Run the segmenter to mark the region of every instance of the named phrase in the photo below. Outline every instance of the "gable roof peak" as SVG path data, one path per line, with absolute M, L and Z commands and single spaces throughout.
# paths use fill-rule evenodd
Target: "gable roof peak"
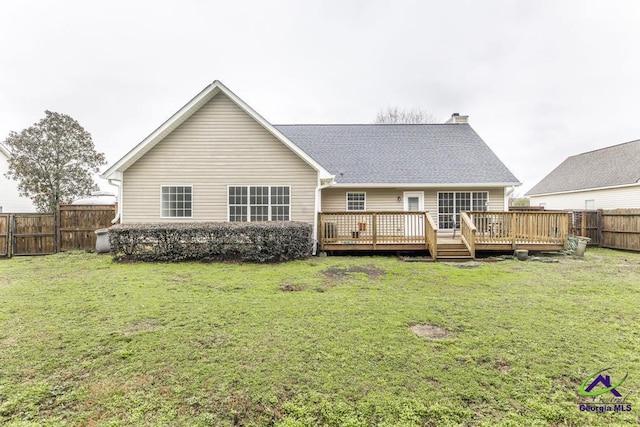
M 215 80 L 206 87 L 161 125 L 109 168 L 100 175 L 103 179 L 121 179 L 121 174 L 149 151 L 174 130 L 183 123 L 204 105 L 219 93 L 222 93 L 287 147 L 318 172 L 321 179 L 329 179 L 333 177 L 327 170 L 308 155 L 229 89 L 220 80 Z

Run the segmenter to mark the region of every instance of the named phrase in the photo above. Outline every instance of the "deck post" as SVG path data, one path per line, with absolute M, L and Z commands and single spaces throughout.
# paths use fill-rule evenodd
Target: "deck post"
M 510 231 L 512 235 L 512 249 L 516 250 L 516 216 L 514 212 L 510 212 L 511 218 L 511 229 Z
M 373 211 L 372 216 L 372 244 L 373 250 L 376 250 L 377 236 L 377 213 Z
M 569 231 L 570 215 L 568 212 L 561 218 L 563 219 L 562 223 L 562 228 L 564 231 L 562 235 L 563 235 L 563 243 L 565 252 L 568 248 L 568 239 L 566 233 L 570 232 Z
M 426 211 L 424 214 L 424 225 L 423 225 L 425 241 L 425 249 L 429 250 L 429 244 L 430 238 L 429 240 L 430 231 L 428 225 L 426 216 L 429 214 Z

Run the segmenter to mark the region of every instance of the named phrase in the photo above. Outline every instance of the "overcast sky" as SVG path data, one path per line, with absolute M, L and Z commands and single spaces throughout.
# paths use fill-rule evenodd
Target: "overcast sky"
M 220 80 L 271 123 L 371 123 L 379 109 L 389 106 L 424 109 L 445 121 L 454 112 L 469 115 L 471 125 L 524 184 L 518 193 L 525 192 L 569 155 L 640 139 L 640 0 L 589 0 L 339 1 L 71 1 L 2 1 L 0 9 L 0 140 L 39 121 L 48 109 L 73 116 L 92 136 L 97 149 L 105 153 L 111 165 L 213 80 Z

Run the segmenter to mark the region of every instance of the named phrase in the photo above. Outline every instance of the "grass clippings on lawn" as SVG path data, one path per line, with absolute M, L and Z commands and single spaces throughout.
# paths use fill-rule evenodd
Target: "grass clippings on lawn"
M 0 424 L 9 426 L 252 425 L 305 426 L 576 425 L 622 425 L 639 423 L 640 363 L 640 254 L 588 249 L 584 260 L 563 257 L 555 264 L 513 261 L 482 263 L 475 269 L 461 269 L 439 263 L 406 263 L 391 257 L 330 257 L 272 265 L 194 264 L 116 264 L 107 257 L 81 253 L 0 260 Z M 629 374 L 619 390 L 632 406 L 632 411 L 599 413 L 579 411 L 579 403 L 588 399 L 578 394 L 582 382 L 595 372 L 609 367 L 612 381 Z M 425 339 L 408 329 L 414 325 L 435 325 L 447 331 L 447 339 Z

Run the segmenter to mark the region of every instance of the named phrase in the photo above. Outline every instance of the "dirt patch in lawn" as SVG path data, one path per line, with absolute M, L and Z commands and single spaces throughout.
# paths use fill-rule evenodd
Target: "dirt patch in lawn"
M 18 340 L 15 338 L 8 338 L 0 340 L 0 347 L 9 346 L 16 344 L 17 344 Z
M 279 289 L 284 292 L 299 292 L 304 290 L 304 287 L 300 285 L 290 284 L 282 284 Z
M 510 365 L 508 362 L 504 361 L 499 361 L 494 365 L 495 369 L 502 373 L 507 373 L 510 369 Z
M 331 267 L 323 271 L 323 274 L 328 278 L 336 280 L 341 280 L 347 278 L 350 273 L 362 273 L 367 275 L 371 279 L 376 279 L 386 273 L 386 271 L 370 264 L 365 266 L 352 266 L 347 268 L 337 267 Z
M 437 340 L 450 338 L 454 335 L 452 332 L 440 326 L 429 324 L 416 324 L 409 326 L 409 329 L 417 335 L 421 337 L 433 340 Z
M 162 327 L 161 321 L 154 319 L 143 319 L 137 321 L 130 325 L 130 327 L 123 331 L 123 336 L 129 336 L 144 332 L 153 331 Z

